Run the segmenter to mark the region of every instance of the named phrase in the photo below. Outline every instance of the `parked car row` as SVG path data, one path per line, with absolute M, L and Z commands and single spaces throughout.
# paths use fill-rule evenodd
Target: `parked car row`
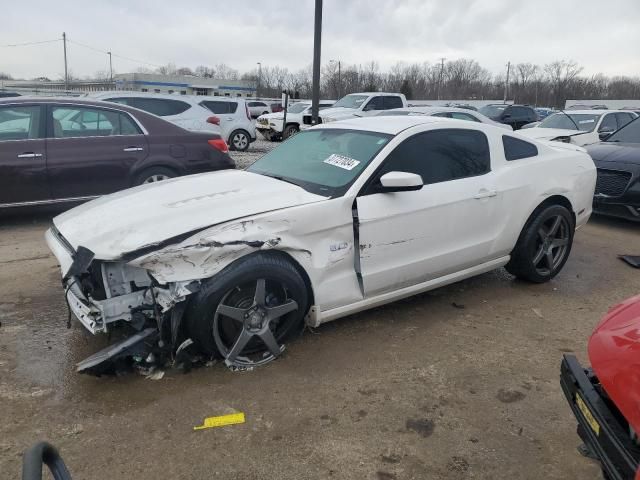
M 284 119 L 284 114 L 282 111 L 258 116 L 256 124 L 256 128 L 262 135 L 266 139 L 272 141 L 278 139 L 285 139 L 298 132 L 303 122 L 303 118 L 311 114 L 311 102 L 305 101 L 301 101 L 290 106 L 287 111 L 286 125 L 283 125 Z M 325 101 L 321 100 L 319 103 L 319 110 L 323 110 L 331 107 L 335 103 L 332 101 Z

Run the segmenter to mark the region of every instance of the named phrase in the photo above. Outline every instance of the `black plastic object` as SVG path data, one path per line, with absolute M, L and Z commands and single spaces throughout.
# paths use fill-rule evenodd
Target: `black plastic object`
M 640 256 L 623 255 L 619 255 L 619 258 L 635 268 L 640 268 Z
M 85 247 L 79 246 L 76 252 L 73 257 L 73 261 L 66 276 L 68 277 L 72 277 L 86 272 L 94 257 L 95 257 L 95 253 Z
M 55 448 L 50 444 L 46 442 L 39 442 L 26 451 L 23 457 L 23 461 L 22 480 L 42 480 L 42 470 L 43 464 L 46 464 L 55 480 L 71 480 L 72 478 L 64 462 Z

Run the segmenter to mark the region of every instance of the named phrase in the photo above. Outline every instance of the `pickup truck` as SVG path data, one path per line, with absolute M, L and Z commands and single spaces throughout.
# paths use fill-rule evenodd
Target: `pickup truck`
M 256 128 L 262 135 L 266 139 L 270 141 L 281 139 L 285 139 L 298 132 L 303 121 L 304 115 L 311 114 L 311 101 L 302 101 L 293 104 L 289 107 L 287 113 L 286 125 L 283 129 L 284 114 L 282 111 L 275 113 L 264 114 L 258 117 L 256 123 Z M 332 106 L 336 102 L 333 100 L 320 100 L 318 109 L 323 110 Z
M 324 123 L 360 117 L 376 115 L 379 111 L 407 107 L 407 102 L 405 96 L 399 93 L 368 92 L 349 94 L 340 99 L 330 108 L 324 109 L 319 117 L 319 123 Z M 312 119 L 310 111 L 308 114 L 303 115 L 303 121 L 300 128 L 303 129 L 309 128 L 312 124 Z

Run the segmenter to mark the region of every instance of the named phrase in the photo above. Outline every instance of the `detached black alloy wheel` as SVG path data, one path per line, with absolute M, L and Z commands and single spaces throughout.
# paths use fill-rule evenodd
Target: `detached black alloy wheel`
M 251 139 L 249 133 L 243 130 L 236 130 L 231 134 L 229 143 L 232 150 L 241 151 L 246 151 L 250 145 Z
M 245 368 L 263 365 L 277 358 L 284 350 L 285 342 L 302 331 L 309 301 L 305 282 L 295 267 L 280 255 L 258 253 L 242 258 L 228 267 L 210 281 L 206 282 L 190 303 L 186 318 L 188 333 L 204 352 L 211 355 L 219 354 L 228 366 Z
M 525 227 L 511 256 L 511 260 L 506 266 L 507 271 L 519 278 L 536 283 L 543 283 L 553 278 L 561 271 L 569 256 L 572 245 L 575 226 L 573 216 L 565 207 L 558 205 L 551 205 L 539 209 Z
M 168 168 L 160 167 L 152 167 L 143 171 L 137 175 L 133 185 L 139 185 L 143 184 L 154 183 L 176 177 L 176 173 Z

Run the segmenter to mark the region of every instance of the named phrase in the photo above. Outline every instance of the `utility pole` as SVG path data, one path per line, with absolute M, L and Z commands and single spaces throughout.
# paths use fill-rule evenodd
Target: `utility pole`
M 322 0 L 315 0 L 314 34 L 314 48 L 313 63 L 312 86 L 312 125 L 319 123 L 319 107 L 320 85 L 320 73 L 321 51 L 322 10 L 323 2 Z
M 109 56 L 109 60 L 110 76 L 110 83 L 113 84 L 113 77 L 112 58 L 112 54 L 110 50 L 109 52 L 107 52 Z
M 510 68 L 510 60 L 507 65 L 507 70 L 505 86 L 504 93 L 504 103 L 506 103 L 507 102 L 509 86 Z
M 341 98 L 341 62 L 342 61 L 338 60 L 338 99 Z
M 447 59 L 443 57 L 439 60 L 441 60 L 441 65 L 438 83 L 437 90 L 437 100 L 440 100 L 441 90 L 441 88 L 443 77 L 444 61 Z
M 68 76 L 67 59 L 66 38 L 66 34 L 67 33 L 63 32 L 62 37 L 63 41 L 64 57 L 64 75 L 65 87 L 65 91 L 68 91 Z
M 261 62 L 257 62 L 258 68 L 258 75 L 256 89 L 256 98 L 259 98 L 259 94 L 261 81 Z

